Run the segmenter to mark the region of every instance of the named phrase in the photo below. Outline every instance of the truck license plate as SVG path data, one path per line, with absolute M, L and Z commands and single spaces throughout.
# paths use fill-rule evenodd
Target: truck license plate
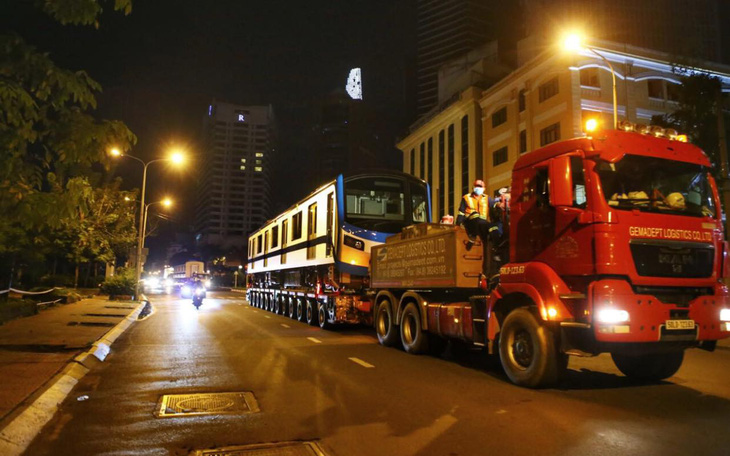
M 694 320 L 667 320 L 665 325 L 666 329 L 671 330 L 682 330 L 693 329 L 695 328 L 695 324 Z

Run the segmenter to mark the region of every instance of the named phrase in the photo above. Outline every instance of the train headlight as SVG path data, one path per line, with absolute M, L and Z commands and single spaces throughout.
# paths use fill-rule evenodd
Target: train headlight
M 612 309 L 602 309 L 597 312 L 597 317 L 598 322 L 608 324 L 614 324 L 628 322 L 629 320 L 629 314 L 626 310 Z

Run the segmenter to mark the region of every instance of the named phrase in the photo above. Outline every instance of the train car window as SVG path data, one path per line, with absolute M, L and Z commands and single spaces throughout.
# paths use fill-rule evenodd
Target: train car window
M 293 241 L 302 238 L 302 213 L 301 211 L 297 213 L 292 217 L 292 231 L 291 240 Z
M 411 184 L 410 188 L 412 213 L 412 221 L 415 223 L 428 221 L 427 219 L 428 215 L 427 210 L 428 199 L 427 198 L 426 189 L 423 185 Z
M 334 241 L 333 237 L 334 205 L 334 193 L 329 193 L 327 200 L 327 207 L 326 234 L 328 242 L 326 244 L 326 256 L 331 258 L 332 254 Z
M 286 247 L 288 243 L 288 231 L 289 221 L 285 219 L 282 224 L 281 242 L 282 248 L 281 260 L 281 264 L 286 264 L 286 250 L 283 248 Z
M 403 180 L 385 177 L 364 177 L 345 182 L 346 221 L 361 228 L 385 232 L 396 232 L 408 224 L 405 213 L 405 185 Z
M 272 249 L 278 247 L 279 237 L 279 229 L 278 225 L 277 225 L 272 228 L 271 233 L 271 247 Z

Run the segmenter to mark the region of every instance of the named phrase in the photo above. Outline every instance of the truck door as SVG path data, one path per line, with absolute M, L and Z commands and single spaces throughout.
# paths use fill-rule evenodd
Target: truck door
M 561 275 L 588 275 L 594 272 L 594 263 L 592 243 L 593 235 L 592 220 L 587 211 L 588 204 L 583 160 L 580 153 L 573 153 L 551 159 L 535 166 L 533 176 L 525 181 L 526 188 L 521 191 L 526 197 L 523 206 L 524 212 L 517 225 L 517 262 L 540 261 L 548 264 Z

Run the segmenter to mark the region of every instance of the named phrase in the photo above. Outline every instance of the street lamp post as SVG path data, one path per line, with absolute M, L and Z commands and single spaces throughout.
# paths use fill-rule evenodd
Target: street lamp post
M 181 163 L 184 159 L 181 153 L 173 153 L 170 157 L 166 158 L 154 159 L 150 161 L 146 162 L 139 158 L 128 154 L 123 153 L 117 148 L 110 150 L 111 155 L 116 156 L 121 156 L 131 158 L 137 161 L 143 165 L 143 174 L 140 201 L 140 211 L 138 235 L 136 263 L 136 275 L 135 296 L 139 300 L 140 290 L 141 272 L 142 262 L 141 258 L 144 241 L 144 232 L 146 220 L 146 209 L 145 202 L 146 184 L 147 170 L 149 165 L 156 162 L 171 161 L 174 163 Z
M 611 72 L 612 78 L 613 113 L 613 123 L 614 129 L 618 129 L 618 118 L 617 95 L 616 74 L 613 66 L 609 60 L 607 59 L 594 48 L 583 44 L 580 36 L 573 34 L 568 36 L 567 36 L 564 42 L 564 47 L 570 51 L 576 51 L 583 48 L 591 52 L 607 64 Z
M 148 215 L 149 207 L 156 204 L 161 204 L 166 207 L 170 207 L 173 203 L 171 199 L 166 198 L 163 200 L 149 203 L 145 205 L 144 214 L 144 220 L 142 234 L 143 244 L 146 237 L 146 230 Z M 144 244 L 143 247 L 144 249 Z

